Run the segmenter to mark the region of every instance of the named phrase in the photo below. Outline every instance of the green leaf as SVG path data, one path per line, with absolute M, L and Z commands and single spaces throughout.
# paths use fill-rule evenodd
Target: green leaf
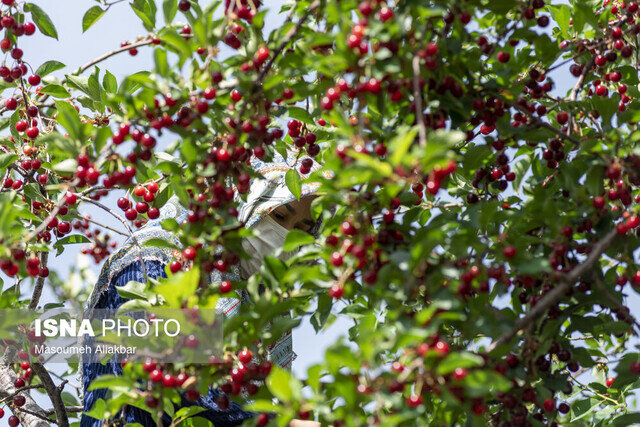
M 21 141 L 21 137 L 20 135 L 15 128 L 16 123 L 20 120 L 19 110 L 17 110 L 11 115 L 10 122 L 10 130 L 11 134 L 15 141 Z
M 98 67 L 96 67 L 91 75 L 88 80 L 88 88 L 90 97 L 95 101 L 100 101 L 102 98 L 102 89 L 99 82 L 99 71 L 100 71 Z
M 301 192 L 301 178 L 297 170 L 293 169 L 289 169 L 285 176 L 285 181 L 288 188 L 298 201 L 300 200 Z
M 64 250 L 64 245 L 84 243 L 89 243 L 90 241 L 86 236 L 79 234 L 75 234 L 73 235 L 69 235 L 62 238 L 58 240 L 53 246 L 57 251 L 56 256 L 60 255 Z
M 113 94 L 117 93 L 117 87 L 118 87 L 116 78 L 112 73 L 107 70 L 106 69 L 103 79 L 103 86 L 105 90 L 106 91 Z
M 180 56 L 182 62 L 192 55 L 191 46 L 172 28 L 167 27 L 160 31 L 158 35 L 161 40 L 170 48 Z
M 53 38 L 58 39 L 58 34 L 56 29 L 53 23 L 47 13 L 43 11 L 40 7 L 32 3 L 25 3 L 24 8 L 25 12 L 31 12 L 33 20 L 38 29 L 45 35 Z
M 439 364 L 437 368 L 437 373 L 440 375 L 445 375 L 452 372 L 457 368 L 469 368 L 483 365 L 484 360 L 483 358 L 475 354 L 468 352 L 458 352 L 456 353 L 451 353 L 441 362 Z
M 142 283 L 134 281 L 131 281 L 124 285 L 125 286 L 116 287 L 117 293 L 122 297 L 128 299 L 134 299 L 147 300 L 148 296 L 145 291 L 146 285 Z
M 302 385 L 298 379 L 290 372 L 282 369 L 276 366 L 275 365 L 266 381 L 266 384 L 270 392 L 283 403 L 288 402 L 300 401 L 302 398 Z
M 311 235 L 301 230 L 295 229 L 291 229 L 288 233 L 283 244 L 283 251 L 291 251 L 301 246 L 315 243 L 315 238 Z
M 167 59 L 167 54 L 166 50 L 159 48 L 154 49 L 154 54 L 155 68 L 157 73 L 162 76 L 167 76 L 169 73 L 169 67 Z
M 8 165 L 12 163 L 20 157 L 16 154 L 8 153 L 0 153 L 0 170 L 4 170 Z
M 50 95 L 57 98 L 69 98 L 71 95 L 63 86 L 54 84 L 50 84 L 40 89 L 40 93 Z
M 155 17 L 156 10 L 155 9 L 155 0 L 151 0 L 151 3 L 147 0 L 135 0 L 130 5 L 132 9 L 141 20 L 145 28 L 149 31 L 154 31 L 156 18 Z
M 78 399 L 72 394 L 68 392 L 62 392 L 61 395 L 64 404 L 68 406 L 71 406 L 78 405 Z
M 47 61 L 40 65 L 36 71 L 36 75 L 37 74 L 43 77 L 53 72 L 66 67 L 66 65 L 58 61 L 52 60 Z
M 170 25 L 173 21 L 177 12 L 178 8 L 178 0 L 163 0 L 163 13 L 165 21 L 166 26 Z
M 82 124 L 80 120 L 78 111 L 68 102 L 55 100 L 57 112 L 57 122 L 69 132 L 69 136 L 78 140 L 82 140 L 81 129 Z
M 154 290 L 164 298 L 167 303 L 167 308 L 178 308 L 182 307 L 182 302 L 193 296 L 198 286 L 200 278 L 200 273 L 199 268 L 195 267 L 190 270 L 174 274 L 156 286 Z
M 630 414 L 625 414 L 618 417 L 612 420 L 612 425 L 619 426 L 628 426 L 640 423 L 640 413 L 628 413 Z
M 112 390 L 135 395 L 136 382 L 134 380 L 121 375 L 117 375 L 105 374 L 107 375 L 102 375 L 92 381 L 87 391 L 91 391 L 104 388 Z
M 260 400 L 256 400 L 246 407 L 252 411 L 260 412 L 277 413 L 279 412 L 280 406 L 275 404 L 269 400 L 262 399 Z
M 101 8 L 102 7 L 96 5 L 87 10 L 84 15 L 82 21 L 82 27 L 83 33 L 85 32 L 96 22 L 104 15 L 106 11 Z
M 76 159 L 66 159 L 53 165 L 53 170 L 60 173 L 72 173 L 76 171 L 77 167 L 77 163 Z
M 287 111 L 289 116 L 290 117 L 298 120 L 305 123 L 309 124 L 313 124 L 313 120 L 309 113 L 306 110 L 299 107 L 289 107 Z
M 177 411 L 174 415 L 174 419 L 180 419 L 180 420 L 192 417 L 197 414 L 201 412 L 205 411 L 205 409 L 197 406 L 187 406 L 189 407 L 184 407 Z
M 89 85 L 89 79 L 88 77 L 73 75 L 66 75 L 67 83 L 70 86 L 81 91 L 90 96 L 91 96 Z
M 99 420 L 107 417 L 108 411 L 106 403 L 104 399 L 98 399 L 91 408 L 91 411 L 82 412 L 88 416 Z
M 391 153 L 389 160 L 392 165 L 399 165 L 406 157 L 406 155 L 411 145 L 415 139 L 418 133 L 418 127 L 414 127 L 410 129 L 404 128 L 400 128 L 398 134 L 389 142 L 388 146 Z

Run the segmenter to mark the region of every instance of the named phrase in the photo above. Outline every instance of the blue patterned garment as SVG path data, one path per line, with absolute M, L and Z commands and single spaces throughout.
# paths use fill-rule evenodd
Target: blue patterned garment
M 253 413 L 242 410 L 240 405 L 232 401 L 230 407 L 226 410 L 221 410 L 215 402 L 218 397 L 222 392 L 217 389 L 210 388 L 208 395 L 203 397 L 197 402 L 190 402 L 183 398 L 181 407 L 197 405 L 207 410 L 196 415 L 208 420 L 216 427 L 228 427 L 241 425 L 243 421 L 252 417 Z M 102 389 L 87 391 L 89 384 L 96 378 L 105 374 L 122 375 L 122 370 L 120 363 L 87 363 L 83 364 L 84 400 L 84 412 L 89 411 L 98 399 L 105 398 L 108 389 Z M 144 282 L 144 277 L 140 263 L 136 263 L 126 267 L 115 277 L 107 292 L 102 294 L 95 308 L 102 309 L 115 309 L 128 300 L 119 295 L 116 288 L 125 285 L 130 281 Z M 127 423 L 138 423 L 145 427 L 155 427 L 156 425 L 149 413 L 133 406 L 127 406 L 116 420 L 123 425 Z M 147 261 L 145 264 L 147 275 L 152 278 L 166 277 L 163 264 L 157 261 Z M 80 423 L 80 427 L 98 427 L 104 425 L 103 420 L 99 420 L 83 415 Z M 163 425 L 170 425 L 172 419 L 166 415 L 163 419 Z
M 163 267 L 175 259 L 181 257 L 181 252 L 170 247 L 144 244 L 153 239 L 161 239 L 179 246 L 179 240 L 171 232 L 164 230 L 161 224 L 164 220 L 173 219 L 179 224 L 186 220 L 188 211 L 179 202 L 177 197 L 173 196 L 161 207 L 159 219 L 150 220 L 106 260 L 85 310 L 84 318 L 92 318 L 94 309 L 115 309 L 126 301 L 117 292 L 116 287 L 123 286 L 130 281 L 145 282 L 142 259 L 148 276 L 153 278 L 166 277 Z M 277 153 L 271 162 L 264 162 L 252 156 L 251 167 L 263 178 L 254 178 L 244 201 L 234 188 L 235 196 L 238 206 L 238 221 L 249 229 L 277 207 L 292 201 L 296 198 L 289 190 L 285 179 L 287 171 L 294 169 L 305 178 L 299 171 L 303 159 L 297 151 L 288 151 L 286 158 Z M 215 426 L 235 426 L 252 417 L 252 413 L 244 411 L 235 403 L 223 412 L 214 402 L 222 391 L 210 389 L 208 395 L 195 404 L 208 410 L 197 415 L 207 418 Z M 96 401 L 106 395 L 106 390 L 86 391 L 93 380 L 103 374 L 122 375 L 122 369 L 116 361 L 104 365 L 81 360 L 82 383 L 84 390 L 84 410 L 88 411 Z M 292 348 L 292 335 L 290 329 L 267 348 L 267 356 L 273 363 L 288 370 L 296 356 Z M 215 309 L 228 318 L 239 313 L 240 305 L 248 302 L 248 296 L 244 293 L 237 298 L 229 297 L 219 298 Z M 139 423 L 145 426 L 156 426 L 147 412 L 129 406 L 121 416 L 123 423 Z M 232 265 L 229 271 L 221 273 L 216 270 L 212 273 L 210 283 L 218 284 L 223 280 L 237 281 L 246 280 L 238 265 Z M 301 186 L 301 198 L 316 193 L 320 186 L 320 182 L 305 182 Z M 103 425 L 103 421 L 83 416 L 80 427 L 95 427 Z M 320 165 L 314 161 L 308 175 L 320 169 Z M 323 172 L 325 178 L 332 178 L 331 172 Z M 194 405 L 183 399 L 182 406 Z

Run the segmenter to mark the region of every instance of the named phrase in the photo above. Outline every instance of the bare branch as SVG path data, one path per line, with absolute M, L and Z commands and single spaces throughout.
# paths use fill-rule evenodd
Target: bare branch
M 18 376 L 13 370 L 8 360 L 12 359 L 11 351 L 8 349 L 4 356 L 0 360 L 0 389 L 0 399 L 3 400 L 14 396 L 18 393 L 16 388 L 13 385 Z M 15 414 L 20 419 L 21 426 L 32 427 L 46 427 L 51 424 L 42 420 L 41 417 L 32 414 L 43 414 L 44 412 L 33 399 L 29 393 L 26 392 L 21 394 L 26 398 L 26 402 L 21 409 L 26 409 L 29 413 L 22 411 Z
M 59 427 L 69 427 L 69 423 L 67 414 L 61 394 L 62 390 L 56 386 L 45 367 L 40 363 L 33 363 L 31 367 L 33 371 L 40 379 L 54 407 L 57 423 Z
M 415 55 L 412 61 L 413 73 L 413 86 L 415 106 L 416 121 L 418 122 L 419 128 L 419 143 L 421 148 L 426 148 L 426 129 L 424 121 L 423 112 L 422 98 L 419 81 L 420 69 L 420 60 L 419 56 Z
M 30 310 L 34 310 L 38 305 L 41 296 L 45 281 L 45 277 L 41 277 L 39 276 L 36 281 L 33 293 L 28 307 Z M 41 252 L 40 257 L 40 264 L 42 267 L 46 267 L 48 262 L 48 252 Z
M 571 102 L 575 102 L 577 100 L 577 96 L 582 86 L 587 75 L 592 69 L 595 63 L 595 56 L 592 56 L 584 67 L 582 71 L 567 100 L 567 101 Z M 573 113 L 570 115 L 570 119 L 568 129 L 568 135 L 570 135 L 576 126 L 575 117 Z

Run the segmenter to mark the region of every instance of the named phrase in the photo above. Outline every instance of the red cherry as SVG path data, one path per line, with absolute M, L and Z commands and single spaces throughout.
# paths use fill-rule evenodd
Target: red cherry
M 416 407 L 422 404 L 422 396 L 420 395 L 413 394 L 408 397 L 407 396 L 406 402 L 408 406 L 412 407 Z
M 194 389 L 188 389 L 185 394 L 186 399 L 191 402 L 195 402 L 200 399 L 201 396 L 198 390 Z
M 162 382 L 163 378 L 163 375 L 161 370 L 155 369 L 150 373 L 150 380 L 153 382 Z
M 329 294 L 332 298 L 336 299 L 340 299 L 343 296 L 344 292 L 344 288 L 338 284 L 336 283 L 331 286 L 329 290 Z
M 133 221 L 137 218 L 138 212 L 137 210 L 133 208 L 130 208 L 125 211 L 125 216 L 128 220 Z
M 197 337 L 193 335 L 189 335 L 186 340 L 185 343 L 185 345 L 189 348 L 194 349 L 198 347 L 199 345 L 199 341 Z
M 203 97 L 208 100 L 211 100 L 215 98 L 216 96 L 216 90 L 213 88 L 207 88 L 203 93 Z
M 569 113 L 562 111 L 557 114 L 556 118 L 559 124 L 566 124 L 568 120 L 568 114 Z
M 230 281 L 224 280 L 223 280 L 220 285 L 220 291 L 223 295 L 232 291 L 232 284 Z
M 596 95 L 603 97 L 607 95 L 608 94 L 608 90 L 607 89 L 604 85 L 601 84 L 596 87 Z
M 392 18 L 394 14 L 393 10 L 387 7 L 382 7 L 379 12 L 380 20 L 383 22 L 385 22 Z
M 162 378 L 163 387 L 172 388 L 176 387 L 176 381 L 175 377 L 171 374 L 170 373 L 166 373 Z
M 502 51 L 500 52 L 498 52 L 497 57 L 498 61 L 502 63 L 505 63 L 509 61 L 510 59 L 510 54 L 506 52 Z
M 454 370 L 453 375 L 456 380 L 461 380 L 465 378 L 467 374 L 467 370 L 459 367 Z
M 242 99 L 242 95 L 239 91 L 234 89 L 231 93 L 231 98 L 233 102 L 238 102 Z
M 182 263 L 176 260 L 175 260 L 170 263 L 170 271 L 175 274 L 176 273 L 182 269 Z
M 503 255 L 507 258 L 511 258 L 515 257 L 517 253 L 517 249 L 513 246 L 509 245 L 510 246 L 506 246 L 503 250 Z
M 448 344 L 446 342 L 442 341 L 437 341 L 435 345 L 434 344 L 434 349 L 437 353 L 441 355 L 445 355 L 448 354 L 450 349 Z
M 147 372 L 151 372 L 155 370 L 157 365 L 156 363 L 149 360 L 148 360 L 143 363 L 143 370 Z
M 612 385 L 615 380 L 614 376 L 606 379 L 606 386 L 609 387 Z
M 243 350 L 239 353 L 238 357 L 241 362 L 246 365 L 247 365 L 251 362 L 253 358 L 253 353 L 249 350 Z
M 195 249 L 192 247 L 188 247 L 184 249 L 183 254 L 184 258 L 188 260 L 194 260 L 197 254 L 196 249 Z
M 25 396 L 21 395 L 16 395 L 13 400 L 13 404 L 17 407 L 22 407 L 26 403 L 26 399 Z
M 123 197 L 122 197 L 117 200 L 117 204 L 120 209 L 125 210 L 129 209 L 131 205 L 130 201 L 127 199 Z
M 257 423 L 257 426 L 261 427 L 266 426 L 269 422 L 269 415 L 265 413 L 262 413 L 258 415 L 256 423 Z
M 338 267 L 342 265 L 343 263 L 343 258 L 341 253 L 337 251 L 331 254 L 331 258 L 330 259 L 333 266 Z
M 12 415 L 8 420 L 8 425 L 11 427 L 15 427 L 19 425 L 21 423 L 16 415 Z
M 157 407 L 159 404 L 159 399 L 153 396 L 147 396 L 145 399 L 145 405 L 150 408 L 152 409 L 157 408 Z
M 543 402 L 543 406 L 545 410 L 545 411 L 550 412 L 554 410 L 556 405 L 554 400 L 550 398 L 548 398 Z
M 593 206 L 597 209 L 602 209 L 605 205 L 606 201 L 605 201 L 604 197 L 600 196 L 596 196 L 593 200 Z

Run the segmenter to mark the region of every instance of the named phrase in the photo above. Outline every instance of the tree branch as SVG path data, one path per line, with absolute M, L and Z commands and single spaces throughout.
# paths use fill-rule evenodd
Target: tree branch
M 613 242 L 618 234 L 616 229 L 614 228 L 594 246 L 591 252 L 585 261 L 576 267 L 567 274 L 561 276 L 559 284 L 545 295 L 524 317 L 517 319 L 512 329 L 502 335 L 491 343 L 487 349 L 488 353 L 511 340 L 517 333 L 528 326 L 565 295 L 567 291 L 578 279 L 595 265 L 600 257 Z
M 38 276 L 36 282 L 33 293 L 28 307 L 30 310 L 34 310 L 38 305 L 41 296 L 45 281 L 45 277 Z M 40 264 L 42 267 L 46 267 L 48 262 L 48 252 L 41 252 L 40 259 Z
M 582 71 L 567 100 L 567 101 L 571 102 L 575 102 L 577 100 L 577 96 L 582 86 L 587 75 L 592 69 L 595 63 L 595 57 L 593 54 L 592 56 L 584 67 Z M 576 126 L 575 115 L 571 113 L 569 122 L 568 131 L 569 137 Z
M 19 393 L 13 385 L 18 376 L 13 370 L 8 360 L 11 360 L 11 356 L 8 353 L 12 351 L 8 349 L 4 356 L 0 360 L 0 389 L 0 399 L 3 400 L 12 397 Z M 40 417 L 32 414 L 43 414 L 44 412 L 33 399 L 29 393 L 21 394 L 26 398 L 26 402 L 21 409 L 26 409 L 29 413 L 23 411 L 15 412 L 20 421 L 22 427 L 48 427 L 50 423 L 43 421 Z
M 420 69 L 420 60 L 419 56 L 415 55 L 412 61 L 413 75 L 413 87 L 415 107 L 416 121 L 418 122 L 419 140 L 419 144 L 421 148 L 426 148 L 426 127 L 424 121 L 422 99 L 419 81 Z
M 578 146 L 582 143 L 577 139 L 568 134 L 565 133 L 546 122 L 543 121 L 537 117 L 536 117 L 530 112 L 527 109 L 513 103 L 512 107 L 521 112 L 531 119 L 534 123 L 551 131 L 555 134 L 561 138 L 572 142 Z
M 59 427 L 69 427 L 69 423 L 64 403 L 61 396 L 62 390 L 57 387 L 51 378 L 47 370 L 41 363 L 37 362 L 32 364 L 31 367 L 33 371 L 40 379 L 54 407 L 57 423 Z

